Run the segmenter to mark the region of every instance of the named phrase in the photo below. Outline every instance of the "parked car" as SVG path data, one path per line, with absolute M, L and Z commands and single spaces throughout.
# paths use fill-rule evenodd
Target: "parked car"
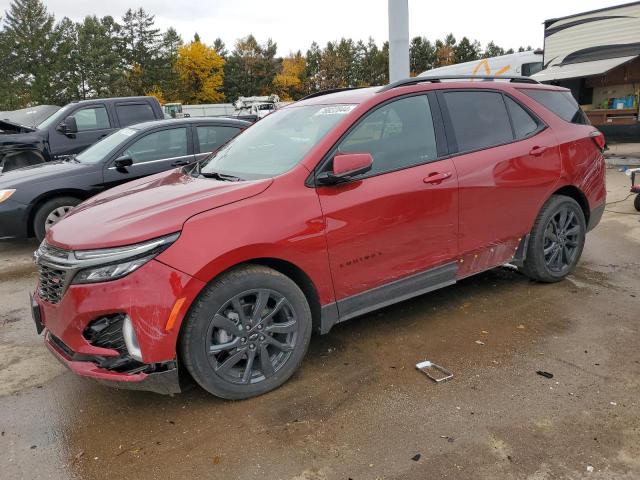
M 5 120 L 0 120 L 0 173 L 78 153 L 120 128 L 145 121 L 165 118 L 160 105 L 155 97 L 122 97 L 79 101 L 70 103 L 45 119 L 36 126 L 28 126 Z
M 380 88 L 366 88 L 308 97 L 267 116 L 197 166 L 155 175 L 105 192 L 84 203 L 51 229 L 36 254 L 41 274 L 31 308 L 39 331 L 46 327 L 45 344 L 71 371 L 114 385 L 170 393 L 179 391 L 178 364 L 211 394 L 230 399 L 249 398 L 280 386 L 298 368 L 309 345 L 312 329 L 326 334 L 335 323 L 457 282 L 461 279 L 511 261 L 528 277 L 539 282 L 557 282 L 571 272 L 580 258 L 587 232 L 599 223 L 605 204 L 604 137 L 589 124 L 568 90 L 527 79 L 441 82 L 439 78 L 413 78 Z
M 42 241 L 47 230 L 79 203 L 104 190 L 135 179 L 189 164 L 201 159 L 249 126 L 249 122 L 232 119 L 201 118 L 151 121 L 133 125 L 113 133 L 79 154 L 68 159 L 42 163 L 0 174 L 0 238 L 20 238 L 35 236 Z

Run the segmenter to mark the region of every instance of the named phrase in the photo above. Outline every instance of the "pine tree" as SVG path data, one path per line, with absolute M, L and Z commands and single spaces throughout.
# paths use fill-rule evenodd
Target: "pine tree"
M 461 63 L 476 60 L 480 58 L 481 47 L 480 43 L 476 41 L 472 42 L 465 36 L 454 48 L 455 63 Z
M 143 8 L 134 11 L 130 9 L 124 14 L 122 27 L 123 41 L 122 55 L 126 62 L 129 85 L 134 94 L 142 95 L 159 82 L 157 69 L 156 54 L 160 40 L 160 30 L 154 27 L 155 16 L 147 13 Z
M 6 13 L 4 38 L 6 48 L 9 52 L 7 63 L 14 77 L 21 103 L 29 105 L 51 103 L 55 98 L 56 85 L 51 82 L 51 73 L 55 70 L 56 62 L 52 55 L 55 48 L 56 38 L 54 31 L 54 16 L 48 13 L 46 8 L 40 0 L 14 0 Z

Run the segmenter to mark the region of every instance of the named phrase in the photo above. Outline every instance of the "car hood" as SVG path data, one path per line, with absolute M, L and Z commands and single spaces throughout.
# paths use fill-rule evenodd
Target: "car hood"
M 61 177 L 67 178 L 84 173 L 89 169 L 95 169 L 94 165 L 83 164 L 73 161 L 64 160 L 56 161 L 46 162 L 5 172 L 0 174 L 0 188 L 16 188 L 25 183 L 35 183 Z
M 236 182 L 219 181 L 207 178 L 196 178 L 178 170 L 158 174 L 128 183 L 102 193 L 79 205 L 64 219 L 52 227 L 47 233 L 47 242 L 62 248 L 76 250 L 114 247 L 132 244 L 179 231 L 186 220 L 197 214 L 254 196 L 266 190 L 272 184 L 272 179 Z
M 25 133 L 32 132 L 36 131 L 36 128 L 11 121 L 7 119 L 2 119 L 0 122 L 0 131 L 11 134 L 12 133 Z

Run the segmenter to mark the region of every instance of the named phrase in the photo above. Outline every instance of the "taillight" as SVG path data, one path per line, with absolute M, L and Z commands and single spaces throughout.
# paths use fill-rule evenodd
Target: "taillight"
M 604 152 L 606 148 L 606 143 L 604 135 L 600 131 L 596 130 L 592 132 L 591 132 L 589 136 L 594 142 L 600 151 Z

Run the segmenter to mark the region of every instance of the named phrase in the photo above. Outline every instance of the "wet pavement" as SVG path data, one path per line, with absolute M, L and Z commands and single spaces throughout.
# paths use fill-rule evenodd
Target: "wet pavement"
M 259 478 L 309 480 L 342 479 L 448 478 L 465 479 L 640 478 L 640 219 L 630 200 L 610 206 L 599 227 L 589 235 L 581 263 L 572 277 L 556 285 L 533 284 L 511 268 L 498 268 L 449 287 L 336 326 L 327 336 L 314 337 L 304 364 L 285 386 L 262 397 L 242 402 L 221 401 L 196 388 L 175 397 L 115 390 L 76 377 L 65 370 L 45 349 L 29 317 L 27 296 L 37 280 L 30 258 L 35 242 L 0 242 L 0 477 L 4 479 L 201 478 L 232 479 Z M 449 383 L 435 384 L 414 368 L 416 362 L 426 359 L 438 362 L 456 375 Z M 621 199 L 628 194 L 628 178 L 615 170 L 608 170 L 609 201 Z M 539 370 L 553 373 L 551 380 L 535 373 Z

